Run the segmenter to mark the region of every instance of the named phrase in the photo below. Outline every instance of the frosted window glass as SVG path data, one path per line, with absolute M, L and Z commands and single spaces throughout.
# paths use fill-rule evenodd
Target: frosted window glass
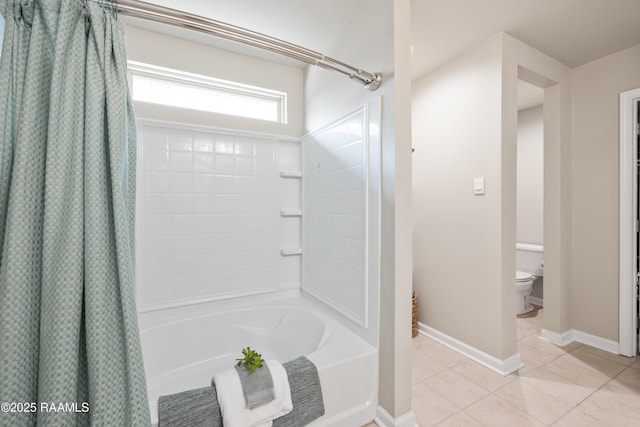
M 129 61 L 129 66 L 132 76 L 132 94 L 134 101 L 143 102 L 180 108 L 196 110 L 281 123 L 286 123 L 286 93 L 254 87 L 194 74 Z

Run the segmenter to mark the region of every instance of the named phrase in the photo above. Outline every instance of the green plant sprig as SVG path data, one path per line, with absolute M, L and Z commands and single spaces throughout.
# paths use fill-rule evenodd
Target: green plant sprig
M 236 359 L 238 367 L 243 365 L 248 369 L 250 374 L 254 372 L 256 368 L 262 367 L 264 362 L 265 362 L 262 358 L 261 354 L 256 352 L 249 347 L 241 351 L 245 358 Z

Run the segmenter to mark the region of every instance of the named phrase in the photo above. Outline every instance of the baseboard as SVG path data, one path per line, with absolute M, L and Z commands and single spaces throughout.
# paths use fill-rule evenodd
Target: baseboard
M 557 333 L 546 329 L 542 329 L 540 337 L 541 338 L 553 344 L 561 347 L 565 346 L 573 341 L 573 330 L 566 331 L 562 333 Z
M 489 354 L 475 348 L 467 344 L 422 323 L 418 321 L 418 329 L 420 333 L 440 343 L 465 356 L 490 369 L 504 376 L 511 374 L 524 366 L 518 353 L 506 359 L 501 360 Z
M 558 333 L 542 329 L 541 338 L 542 338 L 558 346 L 565 346 L 570 343 L 575 341 L 584 344 L 615 354 L 619 354 L 619 342 L 596 336 L 579 330 L 571 329 L 562 333 Z
M 528 302 L 532 304 L 537 306 L 544 307 L 543 300 L 544 299 L 532 296 L 529 296 L 528 298 Z
M 576 330 L 573 330 L 573 337 L 574 341 L 594 347 L 615 354 L 619 354 L 619 342 L 610 340 L 580 331 Z
M 378 426 L 385 427 L 418 427 L 417 420 L 414 413 L 410 411 L 397 418 L 393 418 L 385 409 L 378 405 L 376 415 L 375 422 Z

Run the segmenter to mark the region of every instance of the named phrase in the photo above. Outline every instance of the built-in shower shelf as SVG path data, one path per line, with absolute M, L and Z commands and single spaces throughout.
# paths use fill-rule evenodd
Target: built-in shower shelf
M 301 179 L 302 177 L 302 171 L 282 171 L 281 170 L 280 175 L 282 178 L 292 178 Z
M 281 214 L 282 217 L 301 217 L 303 214 L 301 210 L 281 210 L 280 214 Z
M 280 250 L 282 256 L 291 256 L 302 255 L 302 248 L 284 248 Z

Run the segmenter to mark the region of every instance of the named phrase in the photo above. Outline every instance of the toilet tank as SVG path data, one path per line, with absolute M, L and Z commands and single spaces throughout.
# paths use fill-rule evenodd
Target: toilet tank
M 521 243 L 516 243 L 516 270 L 526 272 L 538 277 L 543 276 L 543 245 Z

